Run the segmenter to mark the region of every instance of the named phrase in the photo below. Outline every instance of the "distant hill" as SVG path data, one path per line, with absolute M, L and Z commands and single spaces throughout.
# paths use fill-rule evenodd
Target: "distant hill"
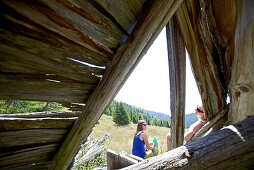
M 187 130 L 190 126 L 192 124 L 198 120 L 198 117 L 194 114 L 196 113 L 191 113 L 189 114 L 185 114 L 185 128 L 187 128 Z
M 159 120 L 161 120 L 165 119 L 169 121 L 170 121 L 170 118 L 172 118 L 168 115 L 158 112 L 151 111 L 143 109 L 144 108 L 139 108 L 145 111 L 144 112 L 149 114 L 151 116 L 155 117 Z
M 171 121 L 171 117 L 168 115 L 158 112 L 150 111 L 142 108 L 138 108 L 144 110 L 144 112 L 149 114 L 151 116 L 155 117 L 160 120 L 166 119 L 167 120 L 170 122 Z M 185 117 L 185 128 L 189 128 L 190 126 L 191 125 L 197 121 L 198 119 L 196 115 L 194 114 L 196 113 L 189 113 L 191 114 L 186 114 Z
M 150 122 L 152 124 L 150 125 L 161 126 L 163 121 L 163 120 L 167 120 L 169 123 L 171 120 L 171 119 L 170 115 L 164 114 L 164 113 L 147 110 L 142 108 L 125 103 L 123 103 L 128 112 L 131 114 L 132 121 L 135 125 L 139 119 L 143 119 Z M 185 114 L 185 128 L 189 128 L 191 124 L 192 124 L 198 120 L 197 115 L 196 117 L 195 113 Z M 117 101 L 113 101 L 105 113 L 107 115 L 112 115 L 113 110 L 116 108 L 117 103 L 120 103 Z M 157 119 L 155 120 L 151 120 L 155 118 Z M 167 127 L 166 125 L 165 127 Z

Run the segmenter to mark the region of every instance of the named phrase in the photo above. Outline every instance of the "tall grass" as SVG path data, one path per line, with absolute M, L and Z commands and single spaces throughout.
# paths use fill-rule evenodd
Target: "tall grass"
M 126 126 L 118 126 L 113 123 L 112 118 L 111 116 L 103 115 L 100 119 L 98 124 L 94 127 L 92 132 L 91 135 L 93 138 L 101 139 L 105 134 L 110 133 L 111 133 L 111 135 L 104 144 L 107 149 L 109 149 L 113 150 L 117 152 L 121 152 L 123 151 L 129 154 L 131 154 L 134 134 L 136 130 L 136 124 L 130 124 Z M 158 146 L 160 154 L 166 152 L 167 149 L 166 144 L 166 136 L 170 131 L 170 129 L 165 127 L 152 126 L 148 125 L 146 132 L 149 142 L 152 143 L 155 136 L 158 141 Z

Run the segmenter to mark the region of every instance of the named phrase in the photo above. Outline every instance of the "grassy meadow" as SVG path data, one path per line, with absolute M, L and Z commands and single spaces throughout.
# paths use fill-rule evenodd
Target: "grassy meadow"
M 112 117 L 107 115 L 103 114 L 99 121 L 99 122 L 93 129 L 92 133 L 89 135 L 93 137 L 93 138 L 97 138 L 99 140 L 103 137 L 108 133 L 111 133 L 110 137 L 108 138 L 104 144 L 104 146 L 108 149 L 109 149 L 113 150 L 117 152 L 121 152 L 123 151 L 129 153 L 127 154 L 131 154 L 132 148 L 133 136 L 136 130 L 137 125 L 132 123 L 126 126 L 116 126 L 112 120 Z M 146 132 L 149 141 L 151 144 L 155 136 L 156 137 L 158 144 L 160 154 L 166 152 L 166 136 L 170 131 L 170 129 L 165 127 L 152 126 L 148 125 Z

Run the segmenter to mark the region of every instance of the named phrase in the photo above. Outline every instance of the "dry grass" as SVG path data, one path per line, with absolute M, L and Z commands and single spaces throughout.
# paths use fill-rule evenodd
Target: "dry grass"
M 125 126 L 118 127 L 113 123 L 112 118 L 111 116 L 103 115 L 99 121 L 99 124 L 98 124 L 94 127 L 92 132 L 91 135 L 93 138 L 97 138 L 99 141 L 106 133 L 111 133 L 110 137 L 107 140 L 104 145 L 105 145 L 107 149 L 110 149 L 119 152 L 124 151 L 130 154 L 132 149 L 133 136 L 136 130 L 136 124 L 132 124 Z M 160 154 L 166 152 L 166 137 L 167 133 L 171 130 L 169 128 L 153 126 L 148 125 L 146 132 L 149 141 L 151 144 L 155 136 L 158 141 Z

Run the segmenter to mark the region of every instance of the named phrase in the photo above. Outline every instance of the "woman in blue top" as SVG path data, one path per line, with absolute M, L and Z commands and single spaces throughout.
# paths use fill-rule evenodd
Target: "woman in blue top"
M 138 156 L 142 158 L 147 158 L 158 154 L 158 149 L 154 149 L 158 144 L 156 141 L 153 146 L 150 146 L 148 140 L 147 136 L 144 131 L 148 128 L 147 127 L 146 121 L 142 120 L 139 120 L 137 124 L 137 130 L 135 134 L 134 135 L 133 145 L 132 152 L 133 155 Z M 153 150 L 153 152 L 147 153 L 145 151 L 145 145 L 148 150 Z

